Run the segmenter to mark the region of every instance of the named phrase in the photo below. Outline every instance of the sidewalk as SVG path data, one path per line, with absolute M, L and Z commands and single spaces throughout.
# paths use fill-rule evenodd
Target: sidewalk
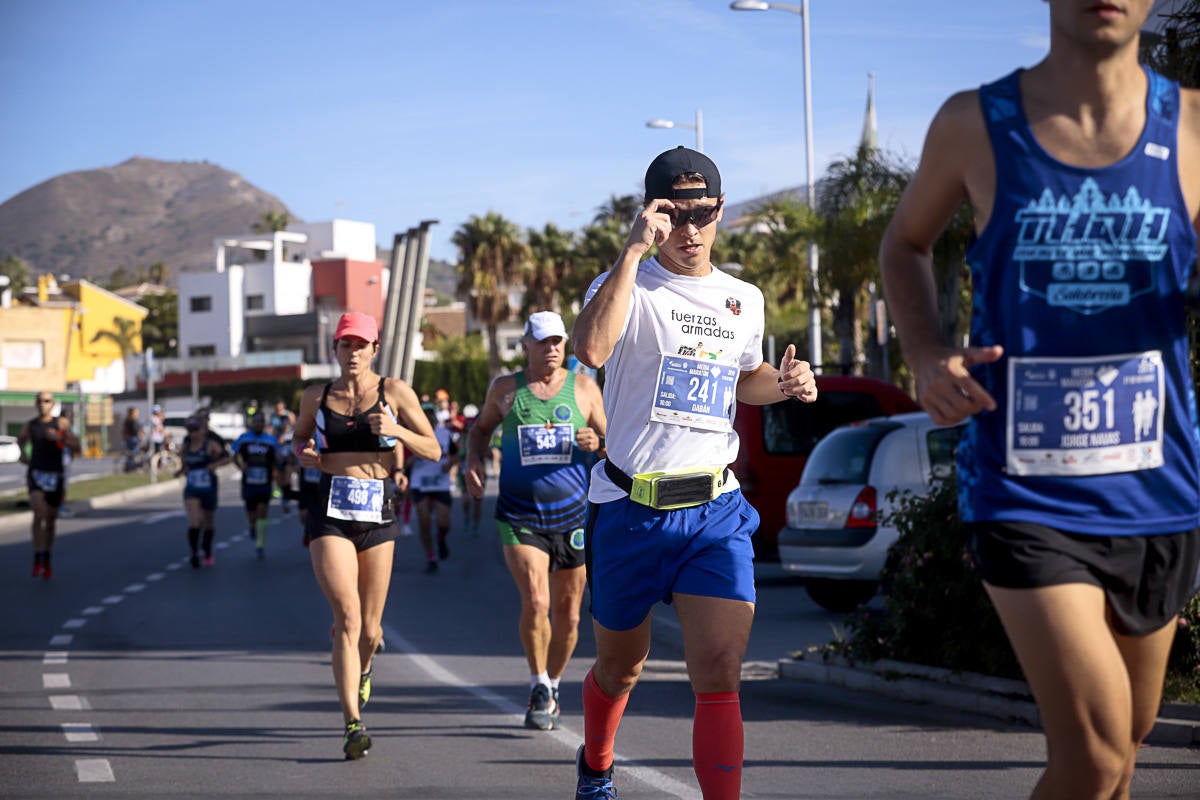
M 887 660 L 866 664 L 852 665 L 840 658 L 828 661 L 783 659 L 779 661 L 779 678 L 806 681 L 874 693 L 909 702 L 931 704 L 1009 721 L 1019 721 L 1040 729 L 1040 716 L 1027 685 L 1023 682 Z M 1154 745 L 1200 747 L 1200 706 L 1178 703 L 1165 703 L 1146 743 Z

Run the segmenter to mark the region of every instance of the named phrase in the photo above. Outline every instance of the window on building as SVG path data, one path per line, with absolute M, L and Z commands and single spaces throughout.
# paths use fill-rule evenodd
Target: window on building
M 265 306 L 265 299 L 263 294 L 256 294 L 254 295 L 248 295 L 246 299 L 246 310 L 262 310 Z
M 211 296 L 195 296 L 190 299 L 190 311 L 194 313 L 200 313 L 212 311 L 212 300 Z
M 188 355 L 191 357 L 216 356 L 216 349 L 215 345 L 194 345 L 188 347 Z

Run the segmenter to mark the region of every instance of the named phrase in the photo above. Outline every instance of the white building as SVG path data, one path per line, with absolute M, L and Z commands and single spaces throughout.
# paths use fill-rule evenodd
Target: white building
M 288 231 L 214 239 L 214 271 L 186 272 L 179 275 L 179 353 L 185 357 L 210 356 L 242 356 L 247 349 L 246 319 L 258 317 L 295 317 L 313 312 L 312 260 L 338 258 L 374 262 L 376 257 L 375 226 L 370 223 L 345 220 L 333 220 L 328 222 L 292 224 Z

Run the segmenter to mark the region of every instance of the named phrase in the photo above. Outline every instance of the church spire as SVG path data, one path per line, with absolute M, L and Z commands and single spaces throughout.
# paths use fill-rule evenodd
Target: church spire
M 867 101 L 861 144 L 872 150 L 878 149 L 876 112 L 874 101 L 874 73 L 868 73 L 869 79 Z

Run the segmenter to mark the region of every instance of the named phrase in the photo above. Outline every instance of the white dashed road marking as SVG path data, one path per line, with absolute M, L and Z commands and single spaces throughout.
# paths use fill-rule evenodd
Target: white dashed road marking
M 79 782 L 115 782 L 115 777 L 107 759 L 82 759 L 75 762 L 75 766 Z
M 69 674 L 63 673 L 44 673 L 42 677 L 43 679 L 43 688 L 50 689 L 62 689 L 71 687 L 71 683 Z
M 127 593 L 135 593 L 143 591 L 147 587 L 142 583 L 136 583 L 125 587 L 123 591 Z
M 72 710 L 76 711 L 80 710 L 84 710 L 85 706 L 81 698 L 77 695 L 51 695 L 49 699 L 52 709 L 61 711 Z
M 87 742 L 98 741 L 100 737 L 93 729 L 91 723 L 63 723 L 61 727 L 67 742 Z
M 88 621 L 84 619 L 76 618 L 75 619 L 71 619 L 65 622 L 62 627 L 66 629 L 76 629 L 84 627 Z
M 52 646 L 67 646 L 71 644 L 73 640 L 73 635 L 67 634 L 61 634 L 51 637 L 49 644 Z
M 105 609 L 101 606 L 91 606 L 84 609 L 82 613 L 85 615 L 97 615 L 103 613 Z
M 47 651 L 43 657 L 42 665 L 59 665 L 66 664 L 68 659 L 68 651 Z
M 119 604 L 121 602 L 125 599 L 123 595 L 110 595 L 102 601 L 104 604 L 111 605 Z

